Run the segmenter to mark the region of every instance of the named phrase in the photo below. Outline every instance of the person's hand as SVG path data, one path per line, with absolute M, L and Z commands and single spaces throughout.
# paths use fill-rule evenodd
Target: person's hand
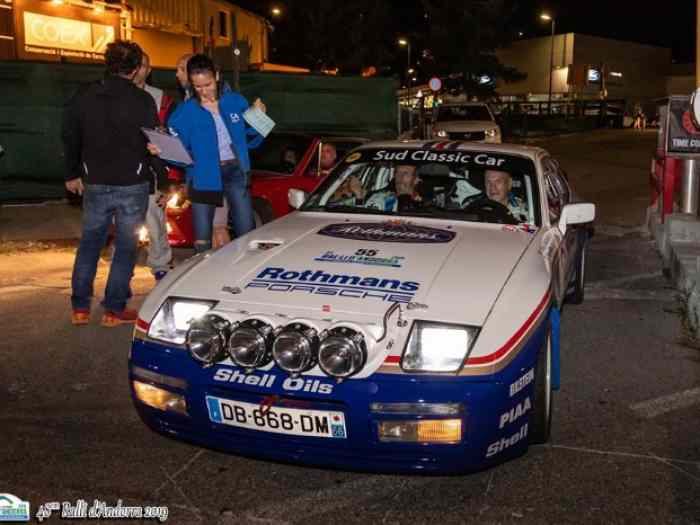
M 256 98 L 253 104 L 253 106 L 265 113 L 266 113 L 266 106 L 262 101 L 260 98 Z
M 362 184 L 358 177 L 352 175 L 348 180 L 348 185 L 351 192 L 358 198 L 363 199 L 365 192 L 362 186 Z
M 167 193 L 162 193 L 158 191 L 156 191 L 155 196 L 155 200 L 156 204 L 161 208 L 164 208 L 166 205 L 169 197 Z
M 84 187 L 83 185 L 82 178 L 79 177 L 65 182 L 65 186 L 68 191 L 75 194 L 82 195 L 84 191 Z
M 148 144 L 147 142 L 147 148 L 149 152 L 153 155 L 158 156 L 160 155 L 161 151 L 155 144 L 149 142 Z

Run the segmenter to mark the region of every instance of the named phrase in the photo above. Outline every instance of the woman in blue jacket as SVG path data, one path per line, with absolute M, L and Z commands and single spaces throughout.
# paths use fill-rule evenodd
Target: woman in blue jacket
M 192 213 L 195 242 L 194 249 L 198 253 L 212 248 L 212 227 L 215 208 L 222 204 L 222 195 L 227 201 L 231 220 L 236 238 L 255 228 L 250 190 L 250 164 L 248 149 L 258 147 L 264 138 L 251 127 L 247 127 L 242 115 L 249 107 L 247 100 L 237 92 L 220 92 L 216 67 L 210 58 L 200 54 L 190 58 L 187 64 L 187 72 L 194 96 L 178 106 L 167 122 L 172 134 L 176 134 L 190 153 L 194 163 L 186 168 L 186 178 L 188 186 L 188 196 L 192 204 Z M 254 105 L 265 112 L 265 105 L 257 98 Z

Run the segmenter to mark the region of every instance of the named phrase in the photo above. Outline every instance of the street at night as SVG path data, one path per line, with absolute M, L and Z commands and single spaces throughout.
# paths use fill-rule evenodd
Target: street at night
M 319 469 L 247 458 L 189 445 L 152 432 L 140 421 L 130 398 L 127 365 L 133 326 L 106 329 L 96 323 L 75 328 L 69 324 L 70 280 L 75 244 L 15 243 L 0 254 L 0 396 L 1 410 L 0 488 L 30 502 L 33 515 L 42 503 L 102 500 L 111 505 L 168 507 L 167 524 L 397 523 L 700 523 L 700 394 L 700 350 L 684 344 L 682 309 L 675 287 L 662 274 L 661 260 L 645 224 L 649 195 L 649 164 L 656 142 L 656 131 L 604 130 L 540 139 L 532 142 L 556 155 L 581 197 L 597 204 L 595 231 L 588 254 L 585 303 L 563 307 L 561 329 L 561 390 L 555 393 L 552 435 L 549 444 L 532 446 L 525 456 L 484 471 L 455 476 L 387 475 Z M 148 269 L 138 265 L 132 287 L 139 304 L 154 285 Z M 95 287 L 100 294 L 104 286 L 107 263 L 101 262 Z M 179 261 L 192 254 L 188 249 L 175 250 Z M 48 523 L 60 521 L 55 513 Z

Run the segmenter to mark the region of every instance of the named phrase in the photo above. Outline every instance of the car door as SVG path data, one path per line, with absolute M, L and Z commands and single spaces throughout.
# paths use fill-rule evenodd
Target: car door
M 552 257 L 552 275 L 555 295 L 559 304 L 563 302 L 567 287 L 572 277 L 577 257 L 578 243 L 578 228 L 567 228 L 566 232 Z M 550 157 L 542 159 L 543 172 L 547 199 L 546 207 L 551 226 L 557 228 L 563 207 L 571 202 L 572 194 L 565 175 L 556 160 Z

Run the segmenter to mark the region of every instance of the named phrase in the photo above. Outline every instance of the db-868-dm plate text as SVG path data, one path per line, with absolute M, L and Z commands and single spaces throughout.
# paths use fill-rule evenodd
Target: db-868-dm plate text
M 267 407 L 263 410 L 260 405 L 210 396 L 206 396 L 208 410 L 211 421 L 221 424 L 248 429 L 289 435 L 330 438 L 347 438 L 344 416 L 343 412 L 301 409 L 281 407 Z

